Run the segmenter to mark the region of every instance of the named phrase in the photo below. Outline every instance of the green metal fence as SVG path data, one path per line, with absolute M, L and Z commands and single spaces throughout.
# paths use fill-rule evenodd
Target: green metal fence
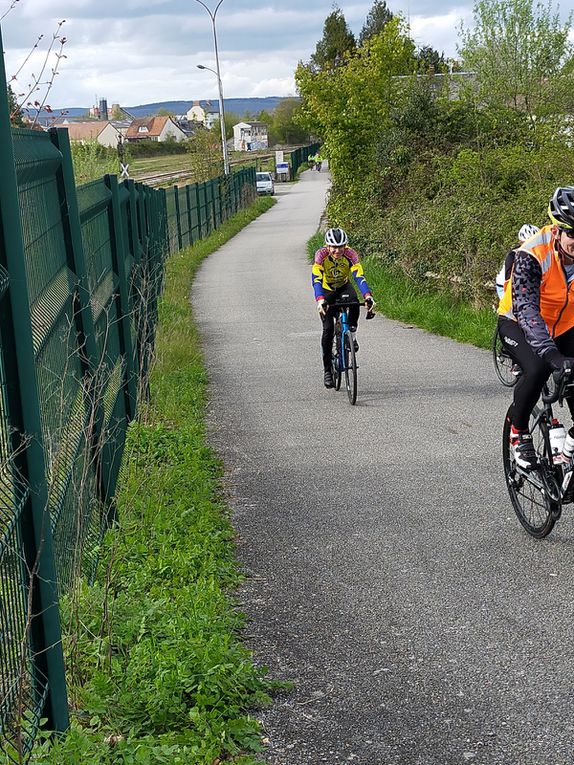
M 295 178 L 298 170 L 302 164 L 307 162 L 308 157 L 317 153 L 321 147 L 321 143 L 315 143 L 308 146 L 299 148 L 290 153 L 290 168 L 291 178 Z
M 64 731 L 69 723 L 59 617 L 59 597 L 80 577 L 93 577 L 100 539 L 114 512 L 113 503 L 128 422 L 136 415 L 138 403 L 147 393 L 147 380 L 157 321 L 157 302 L 162 289 L 166 256 L 202 238 L 255 197 L 255 170 L 251 168 L 201 184 L 160 191 L 110 175 L 75 189 L 67 132 L 0 129 L 0 749 L 15 762 L 26 760 L 42 717 L 51 729 Z M 6 107 L 0 98 L 0 127 L 9 125 Z
M 6 99 L 0 98 L 0 749 L 11 762 L 26 761 L 43 717 L 50 730 L 63 731 L 69 726 L 58 600 L 79 578 L 93 578 L 101 537 L 114 515 L 114 499 L 128 424 L 136 415 L 139 403 L 145 396 L 167 256 L 203 238 L 256 197 L 254 167 L 198 184 L 159 190 L 109 175 L 76 189 L 67 130 L 10 130 Z M 301 162 L 315 148 L 301 149 Z M 0 83 L 6 80 L 0 56 Z

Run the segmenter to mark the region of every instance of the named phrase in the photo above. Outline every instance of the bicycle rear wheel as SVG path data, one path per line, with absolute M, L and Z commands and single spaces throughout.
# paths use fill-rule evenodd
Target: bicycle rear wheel
M 533 442 L 541 464 L 541 469 L 525 474 L 517 469 L 510 447 L 511 405 L 506 416 L 503 431 L 503 462 L 506 482 L 513 508 L 521 524 L 530 535 L 536 538 L 544 538 L 551 532 L 561 512 L 560 490 L 553 466 L 548 454 L 548 430 L 546 422 L 542 420 L 532 427 Z M 533 413 L 532 423 L 536 421 L 539 411 L 536 407 Z
M 344 336 L 344 358 L 345 378 L 346 388 L 350 404 L 353 405 L 356 403 L 357 395 L 357 370 L 356 359 L 353 341 L 350 332 L 346 332 Z
M 515 364 L 505 348 L 499 335 L 498 328 L 496 328 L 493 337 L 492 348 L 494 367 L 498 378 L 503 385 L 507 387 L 511 387 L 515 385 L 517 380 L 517 376 L 513 371 Z

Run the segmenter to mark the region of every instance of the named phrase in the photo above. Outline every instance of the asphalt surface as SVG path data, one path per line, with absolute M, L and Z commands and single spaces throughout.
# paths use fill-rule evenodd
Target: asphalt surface
M 359 389 L 357 406 L 350 406 L 345 393 L 324 389 L 320 356 L 320 323 L 315 310 L 305 245 L 318 226 L 329 184 L 328 173 L 306 172 L 298 184 L 277 185 L 278 204 L 216 252 L 202 266 L 193 286 L 192 301 L 203 338 L 211 391 L 210 440 L 224 460 L 240 559 L 249 578 L 239 594 L 249 621 L 245 641 L 273 677 L 293 680 L 294 690 L 281 693 L 270 708 L 259 713 L 268 741 L 264 757 L 268 765 L 311 765 L 349 763 L 364 765 L 572 765 L 574 761 L 573 623 L 574 511 L 567 509 L 548 540 L 534 541 L 519 526 L 506 491 L 499 452 L 503 418 L 511 394 L 496 381 L 489 353 L 378 316 L 359 325 Z M 374 296 L 384 308 L 384 294 Z

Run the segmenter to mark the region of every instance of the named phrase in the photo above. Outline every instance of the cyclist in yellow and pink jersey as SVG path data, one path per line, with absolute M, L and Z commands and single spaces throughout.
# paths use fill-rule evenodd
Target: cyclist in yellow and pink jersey
M 312 271 L 312 282 L 318 311 L 323 324 L 321 343 L 324 372 L 324 386 L 331 389 L 334 385 L 331 364 L 334 328 L 336 311 L 329 311 L 329 304 L 336 303 L 349 303 L 349 324 L 356 352 L 359 347 L 355 335 L 360 312 L 360 305 L 351 277 L 361 292 L 367 308 L 368 316 L 372 315 L 375 304 L 356 251 L 348 246 L 348 236 L 342 228 L 329 228 L 325 234 L 324 246 L 316 251 Z

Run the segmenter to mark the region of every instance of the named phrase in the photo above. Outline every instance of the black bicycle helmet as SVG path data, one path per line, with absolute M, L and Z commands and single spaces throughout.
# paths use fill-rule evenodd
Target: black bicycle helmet
M 574 229 L 574 187 L 570 186 L 566 187 L 560 187 L 556 189 L 550 201 L 548 211 L 548 215 L 553 224 L 565 229 Z
M 324 238 L 325 245 L 330 246 L 338 247 L 347 245 L 348 241 L 347 235 L 343 229 L 339 228 L 329 228 L 325 233 L 325 240 Z

